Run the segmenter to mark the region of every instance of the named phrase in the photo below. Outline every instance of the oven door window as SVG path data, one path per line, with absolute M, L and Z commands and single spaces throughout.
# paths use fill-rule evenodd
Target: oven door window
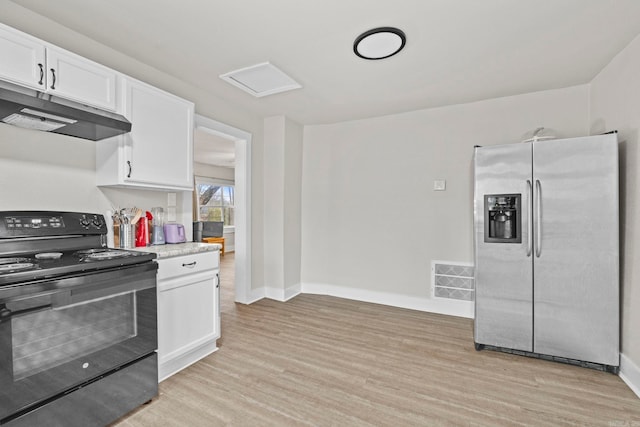
M 117 344 L 136 336 L 136 320 L 135 316 L 136 292 L 129 292 L 120 295 L 104 297 L 59 308 L 50 308 L 12 317 L 13 377 L 18 380 L 55 367 Z M 7 308 L 15 309 L 14 304 L 7 304 Z
M 36 282 L 20 285 L 31 287 L 35 293 L 3 298 L 0 289 L 0 402 L 0 420 L 13 413 L 24 410 L 55 395 L 83 385 L 87 381 L 105 374 L 155 351 L 157 346 L 156 287 L 156 263 L 146 265 L 116 269 L 99 273 L 81 275 L 45 282 Z

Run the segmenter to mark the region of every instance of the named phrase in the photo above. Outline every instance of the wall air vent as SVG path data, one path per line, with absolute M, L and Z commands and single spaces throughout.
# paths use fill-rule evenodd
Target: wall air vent
M 247 92 L 256 97 L 261 97 L 295 89 L 301 88 L 302 86 L 275 66 L 267 62 L 244 68 L 220 75 L 220 78 L 233 85 Z
M 467 301 L 474 301 L 474 266 L 471 264 L 448 261 L 432 261 L 432 281 L 433 297 L 440 298 L 453 299 Z

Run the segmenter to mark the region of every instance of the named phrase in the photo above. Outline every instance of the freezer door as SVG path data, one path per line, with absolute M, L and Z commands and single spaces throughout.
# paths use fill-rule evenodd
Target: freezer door
M 619 366 L 619 253 L 618 230 L 619 225 L 618 196 L 618 151 L 616 134 L 535 142 L 533 146 L 534 170 L 534 219 L 536 240 L 534 250 L 534 352 L 614 366 Z
M 532 145 L 527 143 L 476 148 L 474 164 L 475 181 L 474 188 L 474 232 L 476 289 L 474 335 L 475 343 L 528 351 L 532 351 L 533 336 L 532 279 L 532 260 L 530 226 L 531 213 Z M 485 232 L 491 228 L 485 226 L 485 205 L 488 195 L 520 195 L 521 220 L 519 226 L 521 235 L 519 240 L 500 241 L 500 239 L 485 239 Z

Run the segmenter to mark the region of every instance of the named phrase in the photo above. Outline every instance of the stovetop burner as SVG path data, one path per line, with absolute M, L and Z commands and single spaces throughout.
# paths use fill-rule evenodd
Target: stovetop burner
M 19 257 L 12 257 L 8 258 L 0 258 L 0 275 L 7 274 L 34 269 L 38 267 L 37 263 L 33 260 L 29 258 Z
M 0 258 L 0 266 L 10 264 L 18 264 L 23 263 L 30 262 L 30 258 L 18 257 L 12 257 L 10 258 Z
M 76 255 L 80 256 L 81 260 L 87 262 L 91 261 L 106 260 L 126 257 L 133 256 L 133 253 L 125 251 L 115 250 L 110 249 L 106 248 L 101 248 L 97 249 L 89 249 L 76 252 Z
M 0 264 L 0 274 L 6 274 L 18 272 L 32 269 L 37 268 L 37 264 L 33 263 L 25 262 L 18 262 L 16 263 L 6 263 Z
M 155 254 L 128 250 L 108 248 L 92 248 L 90 249 L 79 249 L 61 252 L 40 252 L 23 257 L 14 257 L 0 258 L 0 287 L 6 284 L 21 282 L 49 277 L 57 277 L 66 274 L 103 270 L 109 268 L 116 268 L 150 261 L 156 258 Z
M 84 255 L 89 254 L 100 253 L 108 251 L 118 252 L 114 250 L 109 248 L 91 248 L 89 249 L 85 249 L 76 251 L 75 253 L 79 255 Z
M 61 252 L 45 252 L 43 253 L 37 253 L 35 256 L 36 259 L 41 260 L 46 260 L 59 259 L 64 254 Z

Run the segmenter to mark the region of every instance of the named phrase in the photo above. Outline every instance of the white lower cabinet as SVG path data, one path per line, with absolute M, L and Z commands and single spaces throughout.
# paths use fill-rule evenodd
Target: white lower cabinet
M 219 281 L 219 250 L 194 254 L 158 259 L 158 337 L 159 381 L 163 380 L 200 359 L 217 350 L 217 340 L 220 336 Z

